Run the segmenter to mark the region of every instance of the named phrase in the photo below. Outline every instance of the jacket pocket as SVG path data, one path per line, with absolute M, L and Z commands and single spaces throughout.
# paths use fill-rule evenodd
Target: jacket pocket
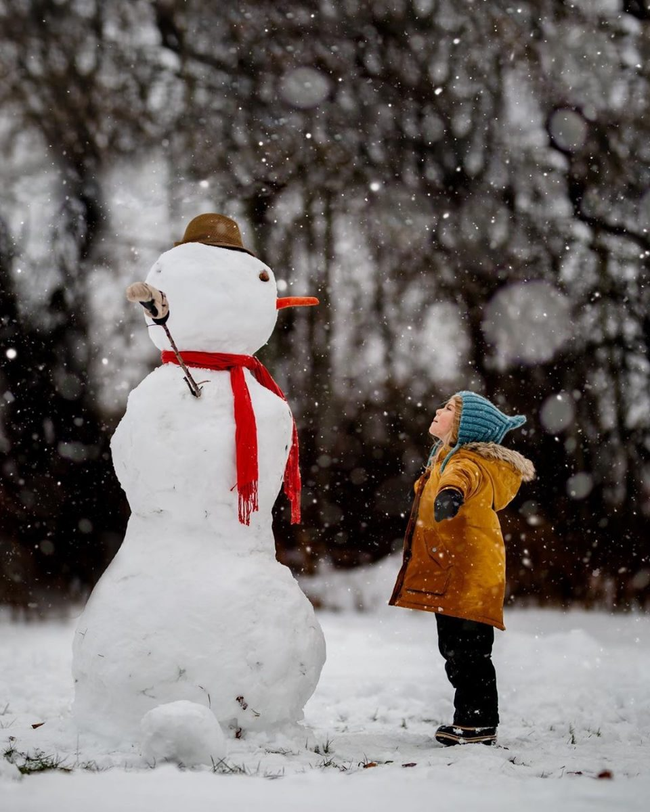
M 448 570 L 432 573 L 423 579 L 418 583 L 418 588 L 405 586 L 404 593 L 416 596 L 423 596 L 434 595 L 439 596 L 445 594 L 448 588 L 451 576 L 451 572 Z
M 436 539 L 425 544 L 426 551 L 429 559 L 437 565 L 442 571 L 447 571 L 451 565 L 451 557 L 445 544 L 438 539 Z

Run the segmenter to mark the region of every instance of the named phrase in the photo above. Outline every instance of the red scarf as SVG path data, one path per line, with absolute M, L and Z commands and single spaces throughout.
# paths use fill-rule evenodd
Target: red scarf
M 220 371 L 229 369 L 234 400 L 236 459 L 239 521 L 249 526 L 251 514 L 259 509 L 258 498 L 258 450 L 256 420 L 243 368 L 248 368 L 259 383 L 286 401 L 284 394 L 261 362 L 253 356 L 230 354 L 186 351 L 180 353 L 186 366 Z M 284 474 L 284 491 L 291 504 L 291 524 L 300 523 L 300 503 L 301 481 L 299 466 L 299 450 L 297 429 L 294 420 L 292 442 Z M 170 351 L 162 351 L 162 362 L 179 364 L 175 354 Z

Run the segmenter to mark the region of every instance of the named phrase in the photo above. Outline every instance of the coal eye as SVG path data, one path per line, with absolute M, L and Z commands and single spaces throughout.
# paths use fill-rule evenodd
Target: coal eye
M 264 282 L 270 281 L 270 277 L 267 271 L 263 270 L 259 275 L 259 279 Z

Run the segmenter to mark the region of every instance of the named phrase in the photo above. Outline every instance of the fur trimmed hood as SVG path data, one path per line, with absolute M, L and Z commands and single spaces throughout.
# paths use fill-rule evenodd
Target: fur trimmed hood
M 529 482 L 535 479 L 536 473 L 533 463 L 517 451 L 510 449 L 496 443 L 488 442 L 471 442 L 461 446 L 459 450 L 466 450 L 474 453 L 488 460 L 497 460 L 502 461 L 508 464 L 516 471 L 521 474 L 523 482 Z

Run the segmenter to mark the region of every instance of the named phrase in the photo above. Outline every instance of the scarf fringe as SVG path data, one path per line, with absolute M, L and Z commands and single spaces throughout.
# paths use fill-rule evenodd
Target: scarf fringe
M 293 428 L 292 443 L 286 465 L 284 479 L 284 491 L 291 505 L 291 524 L 299 524 L 301 520 L 301 478 L 299 466 L 299 447 L 297 429 L 294 421 Z
M 291 505 L 291 515 L 290 524 L 299 524 L 301 520 L 301 513 L 300 494 L 292 494 L 291 495 L 287 495 Z
M 238 485 L 238 516 L 240 523 L 250 526 L 251 513 L 258 511 L 259 507 L 258 492 L 258 483 L 255 481 L 242 485 Z

